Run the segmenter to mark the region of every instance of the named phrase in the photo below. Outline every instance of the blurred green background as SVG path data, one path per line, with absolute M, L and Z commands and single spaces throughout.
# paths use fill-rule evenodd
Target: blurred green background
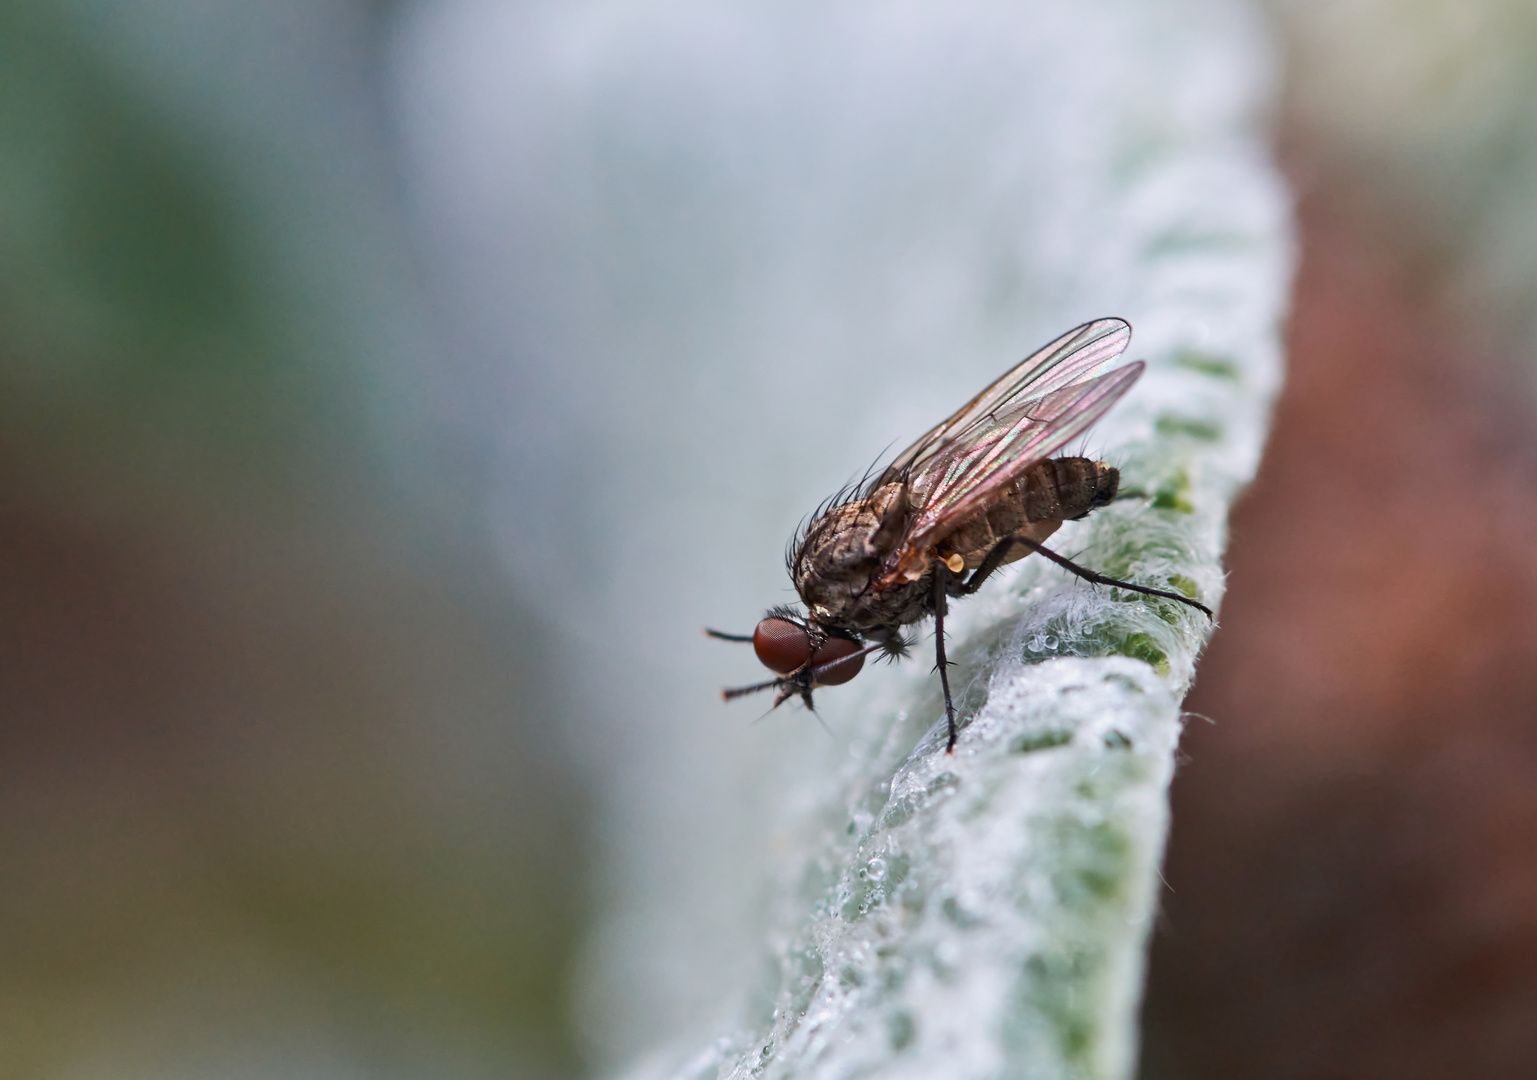
M 389 8 L 364 4 L 8 3 L 0 5 L 0 1008 L 0 1076 L 565 1076 L 576 1068 L 565 1015 L 569 955 L 580 920 L 585 800 L 554 721 L 559 689 L 537 675 L 551 642 L 538 615 L 509 594 L 483 540 L 479 506 L 483 445 L 422 373 L 440 360 L 396 185 L 381 78 Z

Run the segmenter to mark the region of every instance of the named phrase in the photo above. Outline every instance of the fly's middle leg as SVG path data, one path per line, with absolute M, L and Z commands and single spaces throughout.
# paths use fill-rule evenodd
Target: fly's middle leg
M 936 664 L 940 677 L 945 705 L 948 730 L 947 754 L 953 752 L 957 737 L 956 717 L 948 677 L 944 643 L 944 619 L 947 599 L 946 586 L 950 572 L 948 566 L 941 560 L 936 559 L 934 563 L 934 592 Z
M 991 548 L 983 561 L 961 586 L 960 595 L 970 595 L 976 592 L 985 581 L 1005 562 L 1015 545 L 1015 537 L 1009 536 L 1000 541 Z

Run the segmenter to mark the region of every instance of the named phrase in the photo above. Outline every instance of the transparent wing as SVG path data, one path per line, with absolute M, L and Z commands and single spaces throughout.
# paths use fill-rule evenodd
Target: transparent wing
M 1125 350 L 1131 337 L 1131 326 L 1120 318 L 1103 318 L 1078 326 L 1041 348 L 986 388 L 963 407 L 912 444 L 861 492 L 866 496 L 881 486 L 922 473 L 940 458 L 953 458 L 955 451 L 992 437 L 1020 402 L 1047 398 L 1054 392 L 1097 375 Z
M 963 437 L 952 441 L 937 457 L 924 458 L 908 481 L 920 507 L 908 524 L 897 559 L 918 550 L 989 505 L 1005 487 L 1088 429 L 1133 385 L 1146 366 L 1139 360 L 1107 374 L 1066 385 L 1058 385 L 1046 394 L 994 410 L 985 425 L 971 425 Z

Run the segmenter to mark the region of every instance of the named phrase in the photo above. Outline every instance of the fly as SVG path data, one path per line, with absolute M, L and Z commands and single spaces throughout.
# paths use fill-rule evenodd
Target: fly
M 1031 355 L 896 457 L 880 474 L 823 505 L 788 545 L 787 568 L 805 609 L 773 607 L 749 636 L 706 631 L 715 638 L 752 643 L 758 657 L 777 677 L 723 692 L 727 700 L 769 689 L 776 690 L 775 707 L 796 696 L 812 709 L 812 689 L 845 683 L 859 673 L 868 654 L 878 651 L 891 658 L 905 656 L 910 644 L 903 629 L 932 616 L 935 622 L 936 661 L 945 700 L 949 752 L 956 746 L 957 728 L 945 657 L 944 626 L 948 600 L 973 594 L 999 568 L 1036 552 L 1086 581 L 1177 601 L 1213 616 L 1208 606 L 1176 592 L 1117 580 L 1079 565 L 1042 544 L 1067 520 L 1078 520 L 1117 497 L 1119 470 L 1085 457 L 1051 456 L 1083 433 L 1128 391 L 1146 367 L 1141 360 L 1107 371 L 1128 345 L 1132 329 L 1123 319 L 1104 318 L 1078 326 Z

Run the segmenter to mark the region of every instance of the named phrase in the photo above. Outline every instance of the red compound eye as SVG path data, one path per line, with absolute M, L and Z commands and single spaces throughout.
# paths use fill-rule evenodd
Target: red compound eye
M 781 674 L 788 674 L 806 663 L 811 653 L 810 638 L 804 628 L 786 619 L 775 617 L 761 619 L 753 635 L 753 645 L 758 658 L 767 667 Z
M 820 685 L 839 685 L 853 679 L 862 669 L 865 657 L 860 655 L 862 647 L 859 643 L 845 638 L 830 637 L 819 646 L 812 657 L 813 669 L 820 669 L 845 657 L 855 657 L 828 670 L 818 670 L 815 676 L 816 683 Z

